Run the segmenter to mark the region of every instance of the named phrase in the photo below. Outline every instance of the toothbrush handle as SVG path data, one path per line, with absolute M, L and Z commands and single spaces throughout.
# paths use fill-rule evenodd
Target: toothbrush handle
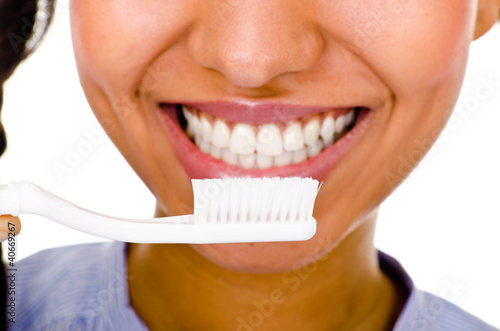
M 164 229 L 166 223 L 174 225 L 183 224 L 192 225 L 194 222 L 194 215 L 186 215 L 164 218 L 136 220 L 117 218 L 97 213 L 87 210 L 58 197 L 55 195 L 28 181 L 21 181 L 12 183 L 5 185 L 0 185 L 0 215 L 9 214 L 16 216 L 22 213 L 26 213 L 33 214 L 44 217 L 76 230 L 97 236 L 119 241 L 140 242 L 149 242 L 150 231 L 154 231 L 155 224 Z M 144 239 L 140 240 L 142 231 L 144 234 Z
M 312 238 L 316 230 L 316 221 L 312 219 L 298 222 L 264 222 L 254 223 L 250 222 L 234 223 L 196 223 L 194 215 L 189 215 L 137 220 L 117 218 L 95 213 L 77 206 L 56 196 L 49 192 L 27 181 L 22 181 L 0 186 L 0 214 L 11 214 L 16 216 L 22 213 L 27 213 L 39 215 L 76 230 L 97 236 L 113 240 L 136 243 L 178 243 L 201 244 L 251 242 L 288 241 L 298 241 Z

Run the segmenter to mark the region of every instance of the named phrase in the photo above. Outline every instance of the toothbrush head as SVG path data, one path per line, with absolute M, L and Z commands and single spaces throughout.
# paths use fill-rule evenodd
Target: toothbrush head
M 195 224 L 216 225 L 222 225 L 228 229 L 232 224 L 234 228 L 242 226 L 250 232 L 255 232 L 256 241 L 273 241 L 306 240 L 311 238 L 315 234 L 316 222 L 312 216 L 315 198 L 319 189 L 319 182 L 313 179 L 296 177 L 284 178 L 274 177 L 276 178 L 233 178 L 192 180 L 194 195 L 194 214 Z M 250 238 L 242 241 L 253 241 Z

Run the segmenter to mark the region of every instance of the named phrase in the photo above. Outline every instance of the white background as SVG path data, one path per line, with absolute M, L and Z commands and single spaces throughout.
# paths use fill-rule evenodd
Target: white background
M 490 74 L 495 82 L 500 82 L 500 27 L 496 26 L 487 36 L 473 44 L 467 78 L 455 113 L 453 125 L 449 125 L 430 154 L 404 183 L 382 206 L 376 238 L 376 246 L 400 261 L 420 288 L 444 297 L 495 326 L 500 327 L 500 198 L 500 86 L 489 97 L 479 100 L 476 89 Z M 13 180 L 28 179 L 65 198 L 89 209 L 108 214 L 125 217 L 151 217 L 154 209 L 154 199 L 107 138 L 92 142 L 85 136 L 85 131 L 101 130 L 87 104 L 79 84 L 72 54 L 67 1 L 60 1 L 52 28 L 38 51 L 20 67 L 5 87 L 5 101 L 2 117 L 8 136 L 9 150 L 0 160 L 0 181 L 4 183 Z M 18 259 L 46 248 L 86 242 L 100 241 L 101 239 L 71 230 L 40 217 L 26 215 L 22 217 L 23 225 L 22 235 L 18 239 Z M 67 164 L 68 153 L 86 147 L 87 154 L 69 172 L 58 176 L 53 168 L 56 163 Z

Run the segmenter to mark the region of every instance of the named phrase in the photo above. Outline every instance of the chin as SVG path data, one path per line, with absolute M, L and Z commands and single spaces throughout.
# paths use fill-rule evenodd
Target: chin
M 311 239 L 306 241 L 294 242 L 272 242 L 250 243 L 217 244 L 195 245 L 191 245 L 192 248 L 205 258 L 215 264 L 225 269 L 237 272 L 257 274 L 276 274 L 298 269 L 310 264 L 323 260 L 342 239 L 341 238 L 335 239 L 331 236 L 322 236 L 317 234 Z
M 269 274 L 280 273 L 299 268 L 320 257 L 313 256 L 307 253 L 306 247 L 311 245 L 307 242 L 293 243 L 288 242 L 284 243 L 248 243 L 226 244 L 196 245 L 191 245 L 197 252 L 210 261 L 226 269 L 237 272 L 259 274 Z

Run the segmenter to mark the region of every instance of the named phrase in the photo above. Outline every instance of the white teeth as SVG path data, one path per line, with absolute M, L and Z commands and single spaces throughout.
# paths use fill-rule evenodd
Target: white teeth
M 279 167 L 284 166 L 291 164 L 293 156 L 293 152 L 288 152 L 286 151 L 281 154 L 277 156 L 274 157 L 274 164 Z
M 324 119 L 320 129 L 320 134 L 323 140 L 325 147 L 326 147 L 330 146 L 333 142 L 335 129 L 335 121 L 332 115 L 327 115 Z
M 246 169 L 253 169 L 255 165 L 256 157 L 256 155 L 254 154 L 248 154 L 246 155 L 240 155 L 238 159 L 241 166 L 242 167 Z
M 335 121 L 335 133 L 337 134 L 341 133 L 344 128 L 345 121 L 345 117 L 342 115 L 343 116 L 339 116 Z
M 320 132 L 320 125 L 319 118 L 315 118 L 311 119 L 305 126 L 303 130 L 304 139 L 305 145 L 306 143 L 309 147 L 315 144 L 318 139 Z
M 186 119 L 188 125 L 187 126 L 187 132 L 192 138 L 197 131 L 192 127 L 195 120 L 192 118 L 197 116 L 193 115 L 192 115 L 190 111 L 185 108 L 187 107 L 183 106 L 182 105 L 182 110 L 183 114 Z
M 283 151 L 283 141 L 281 133 L 279 129 L 276 125 L 272 124 L 265 124 L 261 126 L 261 127 L 257 136 L 257 141 L 256 150 L 259 155 L 269 156 L 273 156 L 280 155 Z
M 194 137 L 195 142 L 197 146 L 200 146 L 201 145 L 203 141 L 201 135 L 201 133 L 198 134 L 198 132 Z
M 201 135 L 203 140 L 209 143 L 210 143 L 212 135 L 212 126 L 208 119 L 204 116 L 202 116 L 201 121 Z
M 210 155 L 215 158 L 217 159 L 221 159 L 222 155 L 222 150 L 218 147 L 214 145 L 211 145 L 210 151 Z
M 305 146 L 297 151 L 293 152 L 293 155 L 292 162 L 296 164 L 304 161 L 307 159 L 307 150 Z
M 258 168 L 263 169 L 265 169 L 271 167 L 273 164 L 273 158 L 272 156 L 268 156 L 257 154 L 257 164 Z
M 230 144 L 229 149 L 232 153 L 241 154 L 239 155 L 251 154 L 255 152 L 256 139 L 253 127 L 247 124 L 239 123 L 234 126 L 230 139 Z
M 210 142 L 206 140 L 202 140 L 201 145 L 200 143 L 199 149 L 203 152 L 207 154 L 210 153 L 211 146 Z
M 183 105 L 182 107 L 182 111 L 184 116 L 187 120 L 189 123 L 189 118 L 190 120 L 192 115 L 191 112 L 186 108 L 187 107 Z
M 304 137 L 301 126 L 299 122 L 294 122 L 286 128 L 283 134 L 284 148 L 287 151 L 295 151 L 301 149 L 304 145 Z
M 194 139 L 195 143 L 202 152 L 210 155 L 216 159 L 221 159 L 226 163 L 248 169 L 264 169 L 272 167 L 280 167 L 303 162 L 310 158 L 315 157 L 341 137 L 346 132 L 346 128 L 352 125 L 355 120 L 355 112 L 352 110 L 334 119 L 332 112 L 326 113 L 321 121 L 321 115 L 314 115 L 307 120 L 300 121 L 296 120 L 290 123 L 281 129 L 276 124 L 263 124 L 259 126 L 241 123 L 228 124 L 225 120 L 197 111 L 191 111 L 183 106 L 182 111 L 187 122 L 187 134 Z
M 192 118 L 195 115 L 192 115 L 190 111 L 184 106 L 182 106 L 182 110 L 183 114 L 186 119 L 188 124 L 191 122 Z
M 307 147 L 308 157 L 311 158 L 319 154 L 322 150 L 324 146 L 322 140 L 318 139 L 314 145 L 310 146 Z
M 344 115 L 346 127 L 347 126 L 354 124 L 352 123 L 354 119 L 354 110 L 349 111 L 347 114 Z
M 230 130 L 226 122 L 221 119 L 216 119 L 213 130 L 211 140 L 212 144 L 220 148 L 224 148 L 229 146 L 230 138 Z
M 233 165 L 237 165 L 238 161 L 238 155 L 231 152 L 226 148 L 222 150 L 222 160 L 227 163 Z
M 196 115 L 191 114 L 191 117 L 186 117 L 187 122 L 188 120 L 188 125 L 187 129 L 189 134 L 192 136 L 196 136 L 196 134 L 201 133 L 201 123 L 199 119 Z

